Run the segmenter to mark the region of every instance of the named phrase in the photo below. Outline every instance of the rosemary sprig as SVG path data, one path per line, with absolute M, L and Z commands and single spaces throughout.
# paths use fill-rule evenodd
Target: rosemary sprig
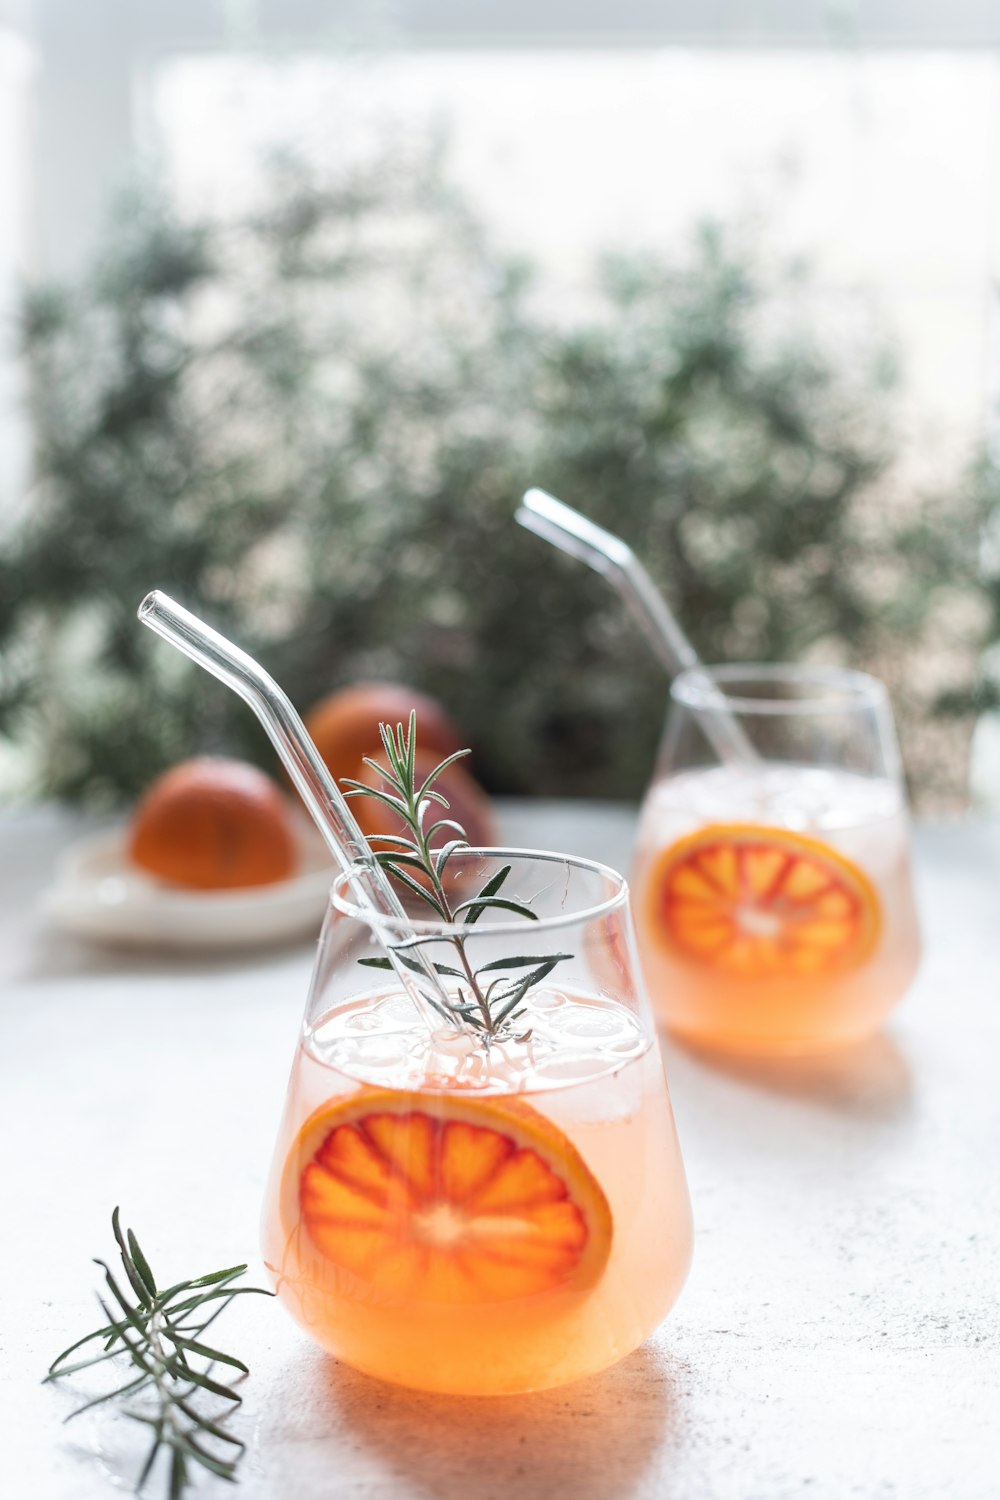
M 152 1442 L 134 1490 L 141 1491 L 161 1451 L 169 1455 L 168 1488 L 169 1500 L 178 1500 L 191 1480 L 192 1465 L 232 1482 L 245 1444 L 222 1425 L 242 1398 L 211 1371 L 219 1364 L 246 1375 L 249 1369 L 240 1360 L 203 1342 L 204 1331 L 237 1296 L 248 1294 L 274 1295 L 261 1288 L 233 1286 L 248 1268 L 245 1264 L 182 1281 L 161 1291 L 132 1230 L 122 1231 L 118 1207 L 112 1214 L 112 1226 L 131 1300 L 105 1261 L 94 1259 L 104 1272 L 107 1293 L 97 1297 L 107 1323 L 69 1346 L 52 1363 L 44 1380 L 49 1383 L 106 1363 L 111 1367 L 127 1360 L 123 1382 L 81 1404 L 66 1420 L 106 1402 L 119 1403 L 123 1415 L 152 1429 Z M 70 1356 L 97 1342 L 101 1350 L 68 1364 Z M 207 1412 L 202 1409 L 206 1393 L 225 1405 Z
M 470 753 L 467 749 L 456 752 L 438 764 L 417 787 L 416 776 L 416 714 L 411 712 L 408 727 L 379 725 L 387 765 L 366 757 L 364 763 L 381 777 L 384 787 L 373 787 L 356 780 L 345 779 L 346 797 L 372 797 L 393 809 L 409 835 L 374 835 L 369 839 L 375 860 L 405 891 L 428 906 L 444 924 L 473 927 L 488 909 L 500 909 L 533 922 L 538 918 L 528 903 L 502 892 L 512 867 L 507 864 L 495 872 L 476 895 L 451 904 L 443 879 L 449 861 L 458 852 L 470 847 L 463 826 L 448 816 L 437 816 L 428 824 L 437 807 L 450 812 L 448 800 L 435 785 L 448 767 Z M 547 978 L 558 964 L 570 958 L 571 954 L 515 955 L 473 967 L 464 934 L 458 933 L 447 936 L 456 953 L 456 964 L 433 964 L 439 975 L 459 982 L 451 1009 L 454 1017 L 489 1041 L 499 1037 L 526 1040 L 531 1031 L 515 1034 L 516 1023 L 524 1016 L 524 1002 L 530 990 Z M 368 968 L 391 969 L 388 958 L 360 959 Z M 454 835 L 437 850 L 431 849 L 431 840 L 443 830 Z M 399 945 L 397 956 L 407 964 L 405 945 Z

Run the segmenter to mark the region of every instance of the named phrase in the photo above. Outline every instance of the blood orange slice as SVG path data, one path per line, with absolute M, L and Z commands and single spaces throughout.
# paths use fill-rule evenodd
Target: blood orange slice
M 287 1223 L 299 1222 L 320 1255 L 384 1295 L 449 1303 L 496 1302 L 558 1290 L 584 1290 L 602 1275 L 611 1247 L 612 1218 L 604 1192 L 574 1147 L 556 1126 L 521 1101 L 428 1096 L 402 1091 L 366 1089 L 350 1098 L 322 1106 L 304 1125 L 287 1160 L 283 1189 Z
M 852 968 L 867 958 L 875 946 L 881 926 L 880 900 L 870 880 L 856 865 L 825 844 L 789 831 L 752 824 L 709 825 L 665 850 L 654 866 L 648 887 L 649 915 L 652 927 L 670 947 L 688 959 L 745 978 L 822 975 Z

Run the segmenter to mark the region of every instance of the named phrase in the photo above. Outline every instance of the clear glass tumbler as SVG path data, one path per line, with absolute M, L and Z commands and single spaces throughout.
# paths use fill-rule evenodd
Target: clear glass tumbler
M 665 734 L 654 778 L 641 812 L 633 877 L 635 917 L 643 965 L 656 1013 L 665 1025 L 703 1045 L 746 1051 L 801 1053 L 850 1042 L 874 1030 L 903 994 L 918 967 L 920 944 L 911 880 L 907 814 L 891 711 L 883 684 L 861 672 L 790 665 L 710 667 L 680 674 L 673 683 Z M 712 746 L 727 742 L 746 747 L 722 763 Z M 721 714 L 736 735 L 711 732 Z
M 504 866 L 512 867 L 503 890 L 531 902 L 537 921 L 467 906 L 461 923 L 412 919 L 412 927 L 459 1005 L 471 999 L 470 973 L 506 1020 L 492 1038 L 473 1022 L 429 1031 L 380 959 L 384 944 L 398 941 L 393 922 L 354 906 L 344 876 L 334 883 L 277 1142 L 263 1216 L 263 1253 L 280 1299 L 315 1340 L 342 1360 L 374 1376 L 421 1389 L 464 1394 L 516 1393 L 548 1387 L 600 1370 L 636 1348 L 661 1321 L 684 1284 L 691 1248 L 690 1206 L 663 1069 L 638 971 L 626 883 L 615 871 L 584 860 L 524 851 L 472 850 L 453 856 L 447 867 L 454 908 Z

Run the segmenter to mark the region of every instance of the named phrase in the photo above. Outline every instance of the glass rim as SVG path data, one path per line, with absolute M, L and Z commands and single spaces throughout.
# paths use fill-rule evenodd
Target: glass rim
M 610 866 L 596 860 L 554 851 L 500 846 L 470 846 L 453 854 L 452 861 L 471 857 L 489 857 L 569 866 L 606 879 L 615 889 L 602 901 L 548 916 L 538 916 L 531 924 L 531 932 L 542 932 L 597 920 L 628 904 L 629 890 L 626 878 Z M 445 938 L 456 936 L 500 936 L 525 935 L 525 918 L 519 918 L 492 922 L 481 930 L 460 922 L 448 923 L 436 918 L 397 918 L 383 915 L 346 898 L 345 892 L 355 874 L 368 868 L 364 861 L 357 861 L 350 868 L 339 872 L 331 884 L 329 896 L 331 906 L 339 913 L 362 923 L 374 931 L 407 933 Z
M 796 663 L 759 663 L 749 662 L 689 667 L 678 673 L 671 683 L 670 695 L 672 702 L 701 713 L 787 716 L 851 711 L 860 709 L 879 710 L 885 708 L 888 698 L 884 684 L 873 675 L 858 669 Z M 807 690 L 801 697 L 753 696 L 728 689 L 752 685 L 802 684 Z M 706 692 L 706 678 L 713 691 Z

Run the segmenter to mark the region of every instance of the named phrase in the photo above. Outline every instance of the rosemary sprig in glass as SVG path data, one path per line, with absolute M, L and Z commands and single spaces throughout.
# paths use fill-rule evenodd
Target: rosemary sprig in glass
M 81 1404 L 66 1420 L 106 1402 L 119 1403 L 123 1415 L 152 1429 L 152 1443 L 134 1489 L 138 1492 L 146 1482 L 161 1451 L 169 1454 L 168 1487 L 169 1500 L 179 1500 L 191 1478 L 191 1466 L 199 1466 L 224 1479 L 233 1480 L 245 1444 L 222 1426 L 242 1397 L 210 1371 L 219 1364 L 246 1375 L 249 1368 L 237 1358 L 203 1343 L 204 1332 L 237 1296 L 248 1294 L 274 1295 L 261 1288 L 233 1285 L 248 1270 L 245 1264 L 182 1281 L 160 1290 L 132 1229 L 122 1232 L 118 1207 L 112 1214 L 112 1226 L 132 1300 L 104 1260 L 94 1260 L 103 1270 L 108 1295 L 97 1295 L 107 1323 L 64 1350 L 51 1364 L 45 1379 L 52 1382 L 105 1363 L 128 1360 L 123 1382 Z M 69 1363 L 70 1356 L 92 1344 L 101 1344 L 100 1351 Z M 206 1394 L 226 1404 L 208 1413 L 201 1409 Z
M 344 779 L 347 797 L 372 797 L 394 810 L 408 834 L 370 836 L 369 841 L 376 862 L 413 897 L 430 907 L 441 923 L 472 928 L 488 909 L 499 909 L 534 922 L 538 917 L 527 903 L 502 891 L 513 867 L 505 864 L 491 876 L 477 893 L 452 904 L 444 883 L 445 868 L 455 854 L 470 847 L 463 827 L 452 818 L 439 816 L 427 822 L 437 808 L 450 812 L 448 800 L 435 785 L 447 768 L 470 753 L 466 748 L 447 757 L 416 785 L 416 714 L 411 712 L 408 727 L 379 725 L 386 765 L 366 757 L 365 764 L 379 775 L 385 785 L 376 788 L 354 779 Z M 456 964 L 433 964 L 439 975 L 458 982 L 450 1012 L 453 1018 L 475 1031 L 487 1044 L 494 1039 L 527 1040 L 531 1031 L 516 1033 L 517 1024 L 524 1016 L 524 1002 L 530 990 L 545 980 L 571 954 L 517 954 L 473 967 L 465 935 L 459 932 L 447 936 L 456 953 Z M 368 968 L 391 969 L 388 958 L 360 959 Z M 435 851 L 430 843 L 442 829 L 455 835 Z M 397 956 L 406 964 L 405 943 L 396 948 Z

